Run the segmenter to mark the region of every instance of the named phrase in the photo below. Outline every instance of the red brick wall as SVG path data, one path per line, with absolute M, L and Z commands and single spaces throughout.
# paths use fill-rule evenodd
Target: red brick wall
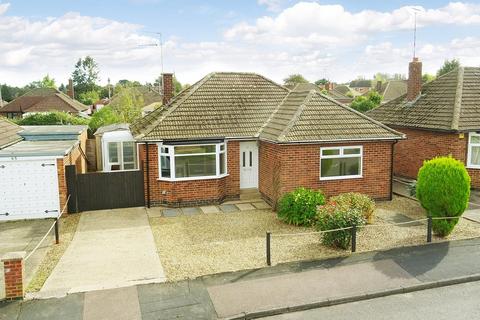
M 230 141 L 227 145 L 227 171 L 229 175 L 223 178 L 217 179 L 211 179 L 180 181 L 173 182 L 158 180 L 159 175 L 158 170 L 158 149 L 156 144 L 149 144 L 149 169 L 150 197 L 151 205 L 158 205 L 165 204 L 173 206 L 182 206 L 199 205 L 213 203 L 219 203 L 227 199 L 237 199 L 240 193 L 239 166 L 239 141 Z M 145 144 L 139 145 L 139 158 L 141 164 L 146 165 L 146 159 Z M 145 194 L 145 198 L 147 202 L 147 171 L 144 167 Z
M 270 202 L 275 203 L 280 195 L 301 186 L 316 189 L 321 189 L 329 196 L 347 192 L 359 192 L 367 194 L 376 199 L 389 199 L 391 186 L 391 162 L 392 142 L 368 142 L 358 143 L 295 145 L 277 145 L 266 142 L 260 142 L 260 193 Z M 320 147 L 325 146 L 347 146 L 350 145 L 363 145 L 363 178 L 320 181 Z
M 395 145 L 394 154 L 394 174 L 398 176 L 406 177 L 414 179 L 417 177 L 418 171 L 423 164 L 423 161 L 431 159 L 437 156 L 446 156 L 451 155 L 455 158 L 462 161 L 465 165 L 467 164 L 468 134 L 465 134 L 462 139 L 458 133 L 447 133 L 423 130 L 397 127 L 396 129 L 406 134 L 407 139 L 400 141 Z M 467 169 L 471 177 L 472 181 L 471 185 L 475 188 L 480 188 L 480 169 Z

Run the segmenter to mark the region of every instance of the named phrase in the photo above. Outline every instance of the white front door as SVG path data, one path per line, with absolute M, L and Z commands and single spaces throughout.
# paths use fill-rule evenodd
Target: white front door
M 251 188 L 258 188 L 258 147 L 256 141 L 251 141 L 247 142 L 240 142 L 240 189 Z

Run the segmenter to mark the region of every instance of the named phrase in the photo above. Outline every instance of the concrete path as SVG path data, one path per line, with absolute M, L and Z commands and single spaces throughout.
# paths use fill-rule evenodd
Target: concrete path
M 197 279 L 172 283 L 151 284 L 111 290 L 72 294 L 60 299 L 33 300 L 0 304 L 0 319 L 77 319 L 81 320 L 102 319 L 214 319 L 279 307 L 283 308 L 315 302 L 324 302 L 335 298 L 350 297 L 365 299 L 367 294 L 381 293 L 388 294 L 389 289 L 407 288 L 421 284 L 426 287 L 441 281 L 476 275 L 480 272 L 480 239 L 473 239 L 394 249 L 386 251 L 354 254 L 348 257 L 324 260 L 281 264 L 272 267 L 206 276 Z
M 76 233 L 70 245 L 40 291 L 32 296 L 40 298 L 64 296 L 68 293 L 81 292 L 122 287 L 145 283 L 165 282 L 165 276 L 160 262 L 147 216 L 144 208 L 126 208 L 82 213 Z
M 53 222 L 50 218 L 46 220 L 28 220 L 4 222 L 0 223 L 0 259 L 6 252 L 19 251 L 26 251 L 27 254 L 31 252 L 48 230 Z M 29 283 L 48 250 L 54 241 L 53 232 L 51 232 L 34 254 L 27 260 L 25 267 L 25 272 L 26 282 Z M 4 299 L 5 295 L 4 284 L 4 276 L 3 263 L 0 263 L 0 300 Z

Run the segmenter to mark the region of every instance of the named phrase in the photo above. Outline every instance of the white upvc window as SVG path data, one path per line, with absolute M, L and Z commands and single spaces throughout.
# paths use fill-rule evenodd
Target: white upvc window
M 363 153 L 363 146 L 343 146 L 341 147 L 322 147 L 320 150 L 320 180 L 334 180 L 339 179 L 362 178 Z
M 469 132 L 468 150 L 467 163 L 467 167 L 474 168 L 480 168 L 480 134 L 478 133 L 471 132 L 470 134 Z
M 106 153 L 105 161 L 106 160 L 104 171 L 132 170 L 137 169 L 136 152 L 136 146 L 134 141 L 114 141 L 112 142 L 107 142 Z
M 164 180 L 193 180 L 219 178 L 227 175 L 227 164 L 226 143 L 199 144 L 177 145 L 159 144 L 159 179 Z

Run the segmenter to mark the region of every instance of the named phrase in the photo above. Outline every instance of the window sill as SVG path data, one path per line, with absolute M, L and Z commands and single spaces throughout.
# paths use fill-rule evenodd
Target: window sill
M 339 180 L 356 179 L 360 179 L 364 177 L 361 175 L 355 175 L 353 176 L 344 176 L 326 177 L 320 177 L 320 181 L 324 181 Z
M 205 180 L 211 180 L 220 179 L 229 176 L 229 174 L 222 174 L 224 175 L 215 176 L 197 177 L 179 178 L 172 179 L 170 178 L 157 178 L 158 181 L 178 182 L 182 181 L 186 181 Z
M 480 169 L 480 166 L 474 165 L 469 165 L 465 167 L 467 168 L 465 169 Z

